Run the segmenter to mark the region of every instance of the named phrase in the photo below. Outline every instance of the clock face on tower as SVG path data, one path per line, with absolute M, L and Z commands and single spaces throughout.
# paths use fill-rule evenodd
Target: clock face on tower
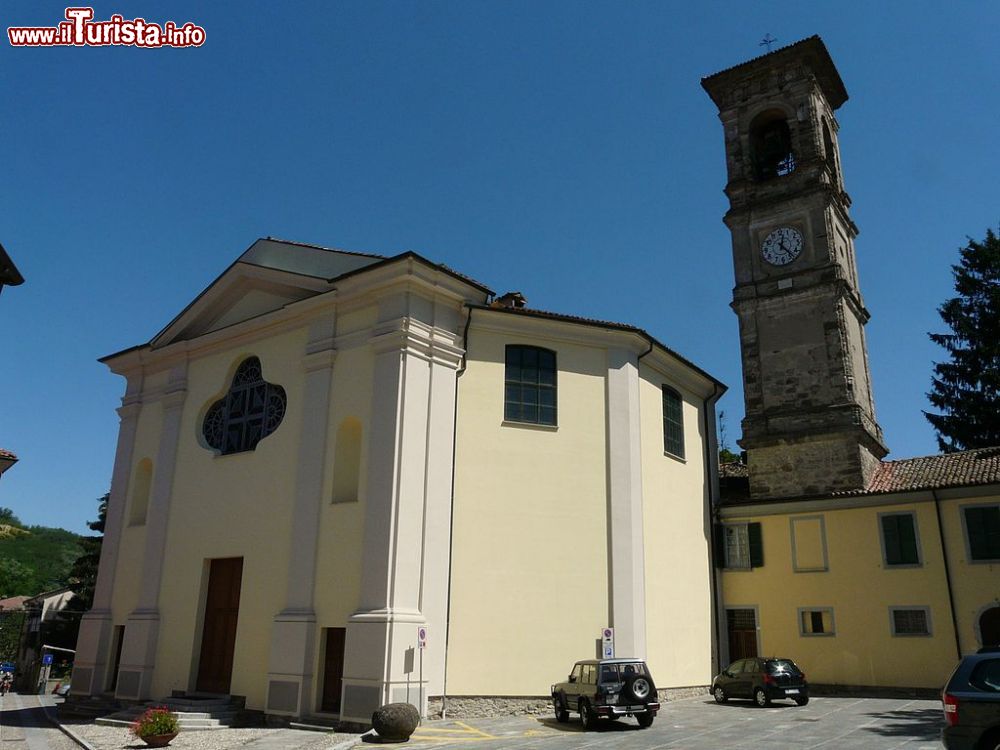
M 803 241 L 802 234 L 794 228 L 786 227 L 781 227 L 770 232 L 764 240 L 761 246 L 762 257 L 769 263 L 776 266 L 784 266 L 795 260 L 802 253 Z

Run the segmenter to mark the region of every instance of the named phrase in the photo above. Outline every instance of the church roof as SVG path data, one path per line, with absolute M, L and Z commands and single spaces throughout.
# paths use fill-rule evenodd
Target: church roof
M 17 460 L 17 456 L 13 453 L 5 449 L 0 448 L 0 459 L 10 459 Z
M 470 308 L 560 321 L 635 333 L 647 340 L 650 344 L 659 347 L 691 369 L 706 378 L 720 389 L 719 395 L 729 388 L 713 376 L 658 340 L 643 329 L 629 324 L 559 313 L 524 307 L 513 307 L 469 304 Z

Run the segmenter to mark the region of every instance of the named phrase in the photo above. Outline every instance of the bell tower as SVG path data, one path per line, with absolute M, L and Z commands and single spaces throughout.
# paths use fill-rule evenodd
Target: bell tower
M 724 131 L 728 180 L 725 191 L 731 205 L 723 220 L 731 231 L 735 279 L 732 306 L 739 319 L 745 404 L 741 446 L 747 451 L 751 498 L 793 498 L 864 488 L 887 449 L 875 417 L 864 329 L 869 316 L 859 291 L 854 242 L 859 230 L 849 216 L 850 199 L 844 188 L 837 143 L 838 125 L 833 113 L 848 99 L 845 87 L 821 38 L 814 36 L 703 79 L 701 83 L 718 108 Z

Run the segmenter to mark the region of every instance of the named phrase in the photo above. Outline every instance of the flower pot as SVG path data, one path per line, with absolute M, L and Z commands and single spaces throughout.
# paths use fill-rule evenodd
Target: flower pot
M 178 735 L 177 731 L 172 733 L 155 735 L 148 735 L 141 738 L 149 747 L 165 747 Z

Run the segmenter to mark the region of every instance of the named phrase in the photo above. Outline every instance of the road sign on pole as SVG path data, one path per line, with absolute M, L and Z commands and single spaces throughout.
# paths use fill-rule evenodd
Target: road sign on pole
M 614 647 L 614 629 L 610 627 L 605 627 L 602 632 L 602 658 L 613 658 L 615 654 Z
M 420 650 L 425 650 L 427 643 L 427 626 L 418 626 L 417 631 L 418 642 L 418 646 Z

